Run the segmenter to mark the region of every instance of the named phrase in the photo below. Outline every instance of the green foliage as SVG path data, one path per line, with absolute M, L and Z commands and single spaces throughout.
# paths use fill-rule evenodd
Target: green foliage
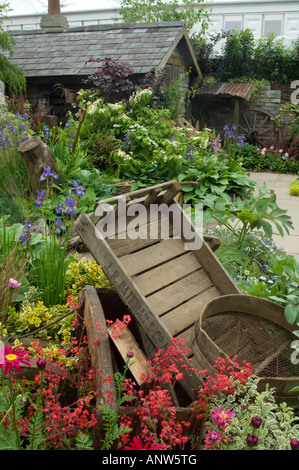
M 252 32 L 249 28 L 244 30 L 234 30 L 232 36 L 226 40 L 223 50 L 223 55 L 220 62 L 219 77 L 218 77 L 220 81 L 226 81 L 233 78 L 239 77 L 241 72 L 242 76 L 252 77 L 254 49 L 254 37 Z
M 85 258 L 78 259 L 76 255 L 71 261 L 68 267 L 66 275 L 65 296 L 73 295 L 77 297 L 80 291 L 86 285 L 92 285 L 97 288 L 105 288 L 113 287 L 104 274 L 102 269 L 95 260 L 89 260 Z
M 254 58 L 255 72 L 256 76 L 263 77 L 271 81 L 275 81 L 286 82 L 295 77 L 296 71 L 293 70 L 293 64 L 290 55 L 290 50 L 285 46 L 283 38 L 277 38 L 274 33 L 271 33 L 258 39 L 254 53 Z
M 251 30 L 247 29 L 243 30 L 233 30 L 231 36 L 226 39 L 216 70 L 219 80 L 226 81 L 233 79 L 238 79 L 242 81 L 245 76 L 247 81 L 261 80 L 285 82 L 295 79 L 299 72 L 299 54 L 298 41 L 293 42 L 292 46 L 286 46 L 283 38 L 278 38 L 272 33 L 255 40 Z
M 106 405 L 99 407 L 102 413 L 103 425 L 105 432 L 105 436 L 102 445 L 101 450 L 108 450 L 111 448 L 112 444 L 120 438 L 120 436 L 131 431 L 131 428 L 118 424 L 120 416 L 119 415 L 119 410 L 121 405 L 127 402 L 130 402 L 136 398 L 132 395 L 123 394 L 125 393 L 124 381 L 125 381 L 127 372 L 132 364 L 131 365 L 130 360 L 128 357 L 127 359 L 122 373 L 118 372 L 115 373 L 114 376 L 115 387 L 117 395 L 117 400 L 115 408 L 110 407 Z
M 88 434 L 87 434 L 80 430 L 76 436 L 74 446 L 75 446 L 75 450 L 80 450 L 89 451 L 93 450 L 93 445 L 91 436 Z
M 22 69 L 10 63 L 8 59 L 4 55 L 0 54 L 0 78 L 4 83 L 6 88 L 6 92 L 12 95 L 16 95 L 25 91 L 26 89 L 26 81 L 24 73 Z M 15 41 L 13 37 L 3 29 L 2 24 L 2 20 L 3 16 L 7 13 L 8 9 L 8 3 L 0 3 L 0 48 L 4 51 L 8 51 L 10 55 L 13 53 L 13 48 Z
M 0 450 L 21 450 L 20 438 L 16 429 L 15 430 L 13 422 L 17 422 L 23 416 L 25 408 L 25 403 L 21 394 L 12 397 L 11 390 L 6 386 L 2 386 L 0 389 L 0 414 L 1 418 L 0 425 Z M 8 427 L 5 421 L 6 418 L 8 418 L 9 423 Z M 13 413 L 14 419 L 9 419 Z
M 274 397 L 275 390 L 267 385 L 263 391 L 258 391 L 259 379 L 252 377 L 248 378 L 247 382 L 243 385 L 240 381 L 236 382 L 236 388 L 234 392 L 228 394 L 222 392 L 218 395 L 212 396 L 210 407 L 212 412 L 214 408 L 219 407 L 225 410 L 228 409 L 233 413 L 233 417 L 229 424 L 225 426 L 225 430 L 220 431 L 223 438 L 220 443 L 219 450 L 291 450 L 290 439 L 293 438 L 298 439 L 299 435 L 299 426 L 297 421 L 297 417 L 293 409 L 285 403 L 277 404 Z M 252 446 L 248 445 L 246 441 L 248 434 L 253 435 L 257 437 L 256 445 Z M 250 420 L 254 417 L 259 417 L 261 423 L 258 427 L 254 426 Z M 209 419 L 206 424 L 206 429 L 211 428 L 216 431 L 212 419 Z
M 299 164 L 298 159 L 290 155 L 282 149 L 276 149 L 272 146 L 269 148 L 263 148 L 263 149 L 245 142 L 244 148 L 235 149 L 239 159 L 242 163 L 243 167 L 251 171 L 269 171 L 279 173 L 287 173 L 296 174 L 299 170 Z
M 299 179 L 292 181 L 289 192 L 290 192 L 290 195 L 299 197 Z
M 240 246 L 244 241 L 247 234 L 256 230 L 262 230 L 267 238 L 272 238 L 273 232 L 273 224 L 281 236 L 293 229 L 293 225 L 290 216 L 287 215 L 287 211 L 279 208 L 276 202 L 276 195 L 274 191 L 266 187 L 263 188 L 259 187 L 259 192 L 257 196 L 252 196 L 247 199 L 242 199 L 238 197 L 233 203 L 228 196 L 216 198 L 213 203 L 207 211 L 206 216 L 217 220 L 218 224 L 225 227 L 235 235 Z M 241 231 L 237 232 L 237 225 Z
M 195 0 L 171 0 L 167 2 L 160 0 L 150 0 L 147 2 L 143 2 L 139 0 L 122 0 L 121 3 L 120 16 L 122 21 L 127 22 L 148 22 L 171 21 L 185 21 L 186 27 L 189 32 L 195 24 L 200 23 L 203 34 L 207 30 L 209 23 L 209 12 L 204 2 L 198 2 Z

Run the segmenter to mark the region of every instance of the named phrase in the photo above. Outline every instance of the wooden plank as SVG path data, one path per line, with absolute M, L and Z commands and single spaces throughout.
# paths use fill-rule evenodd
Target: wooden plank
M 211 281 L 202 269 L 200 269 L 190 274 L 159 291 L 147 297 L 148 303 L 159 316 L 182 304 L 206 290 L 208 288 L 212 286 Z M 177 315 L 184 315 L 185 317 L 186 310 L 182 311 L 176 311 Z
M 170 332 L 172 336 L 176 336 L 189 325 L 193 325 L 198 320 L 200 313 L 202 309 L 211 299 L 219 296 L 218 290 L 213 286 L 212 286 L 178 307 L 173 309 L 169 312 L 161 317 L 163 324 Z
M 133 353 L 133 357 L 130 360 L 130 370 L 135 379 L 140 386 L 144 383 L 140 378 L 144 373 L 147 377 L 152 372 L 148 364 L 148 360 L 145 355 L 140 348 L 131 332 L 128 328 L 119 331 L 116 336 L 113 332 L 113 328 L 109 327 L 107 331 L 111 339 L 117 348 L 123 359 L 125 363 L 128 359 L 127 352 Z
M 170 187 L 175 187 L 177 192 L 175 194 L 181 190 L 181 187 L 177 181 L 173 180 L 174 181 L 170 181 L 152 186 L 151 187 L 143 188 L 140 189 L 132 192 L 126 193 L 122 195 L 109 198 L 104 201 L 99 201 L 96 205 L 95 210 L 95 212 L 98 205 L 107 202 L 105 203 L 112 204 L 116 204 L 118 201 L 120 197 L 125 197 L 126 201 L 130 201 L 134 199 L 145 197 L 153 191 L 157 189 L 162 191 L 165 192 Z
M 173 220 L 173 213 L 170 213 L 171 220 L 174 232 L 176 232 L 176 227 L 190 227 L 188 237 L 190 233 L 194 234 L 193 239 L 189 241 L 184 232 L 184 230 L 181 230 L 181 238 L 185 243 L 187 250 L 189 248 L 199 262 L 203 267 L 215 286 L 219 291 L 221 295 L 230 294 L 240 294 L 240 290 L 231 277 L 214 254 L 209 246 L 195 228 L 194 224 L 189 219 L 184 211 L 177 211 L 176 214 L 180 214 L 180 219 Z M 175 200 L 172 204 L 178 204 Z
M 143 225 L 138 228 L 138 238 L 134 233 L 133 229 L 129 229 L 126 233 L 121 235 L 119 234 L 112 238 L 107 238 L 106 241 L 116 255 L 116 256 L 120 257 L 124 255 L 129 254 L 141 249 L 155 244 L 163 239 L 161 236 L 164 231 L 164 223 L 168 223 L 167 217 L 162 219 L 157 219 L 157 223 L 155 232 L 158 232 L 153 234 L 153 226 L 149 223 Z M 170 224 L 169 231 L 169 237 L 172 237 L 172 227 Z M 123 237 L 125 235 L 124 239 L 119 237 Z M 167 239 L 166 237 L 163 238 Z
M 111 406 L 115 406 L 116 402 L 116 391 L 113 382 L 103 381 L 108 377 L 113 376 L 114 371 L 109 340 L 106 327 L 106 321 L 100 300 L 97 294 L 96 289 L 92 286 L 86 286 L 83 291 L 84 295 L 84 320 L 86 327 L 86 331 L 91 359 L 92 364 L 95 370 L 100 372 L 97 373 L 95 377 L 95 388 L 97 395 L 97 406 L 107 405 L 106 404 L 108 396 L 106 392 L 113 393 L 114 402 Z M 102 329 L 97 328 L 100 324 Z
M 182 255 L 146 272 L 134 277 L 134 281 L 144 296 L 146 296 L 168 285 L 198 269 L 200 267 L 198 262 L 191 252 L 187 252 Z
M 146 299 L 134 281 L 127 273 L 121 263 L 106 242 L 96 237 L 94 224 L 91 221 L 85 214 L 80 214 L 77 226 L 77 232 L 96 260 L 101 266 L 106 276 L 114 286 L 124 303 L 129 309 L 136 320 L 146 332 L 157 349 L 164 349 L 171 345 L 171 336 L 169 332 L 161 323 L 159 319 L 148 305 Z M 198 375 L 193 372 L 187 380 L 183 379 L 182 385 L 191 398 L 196 397 L 196 391 L 200 382 Z
M 154 245 L 148 246 L 143 249 L 131 254 L 122 256 L 120 259 L 125 268 L 129 275 L 135 275 L 143 271 L 145 271 L 155 266 L 173 258 L 179 255 L 184 252 L 184 244 L 181 239 L 165 239 Z

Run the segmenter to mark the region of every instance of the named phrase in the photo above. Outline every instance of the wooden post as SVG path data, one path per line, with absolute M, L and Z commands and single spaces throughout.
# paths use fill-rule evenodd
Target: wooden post
M 38 137 L 36 137 L 22 142 L 18 148 L 18 152 L 19 152 L 26 167 L 32 190 L 33 194 L 36 194 L 36 192 L 42 185 L 40 182 L 40 177 L 43 172 L 43 168 L 50 166 L 52 171 L 58 173 L 57 169 L 52 156 L 49 147 Z
M 86 110 L 85 108 L 81 108 L 79 118 L 79 123 L 75 138 L 74 143 L 72 149 L 73 153 L 75 151 L 78 140 L 81 127 L 84 120 L 86 116 Z
M 234 122 L 236 126 L 236 131 L 238 134 L 239 130 L 239 115 L 240 103 L 239 98 L 237 98 L 235 99 L 234 114 Z

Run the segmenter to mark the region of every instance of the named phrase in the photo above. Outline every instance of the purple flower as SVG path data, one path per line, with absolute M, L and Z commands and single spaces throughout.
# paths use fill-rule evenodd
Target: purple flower
M 124 148 L 128 148 L 131 144 L 131 140 L 130 140 L 129 136 L 132 131 L 130 129 L 125 136 L 123 140 L 124 142 Z
M 56 173 L 52 171 L 50 166 L 46 167 L 44 167 L 43 172 L 40 177 L 40 182 L 47 180 L 51 180 L 53 177 L 56 181 L 59 177 L 60 176 Z
M 66 210 L 65 206 L 64 206 L 61 204 L 57 204 L 57 208 L 55 210 L 56 213 L 62 215 L 65 213 L 65 208 Z
M 56 219 L 52 222 L 54 223 L 54 229 L 56 234 L 60 234 L 63 231 L 65 231 L 65 226 L 62 220 L 60 219 Z
M 194 146 L 189 146 L 186 150 L 186 159 L 188 159 L 192 160 L 193 158 L 193 154 Z
M 59 204 L 57 204 L 56 213 L 61 215 L 65 215 L 66 214 L 72 216 L 70 217 L 74 217 L 78 211 L 77 204 L 76 200 L 73 198 L 67 198 L 66 202 L 65 200 L 65 205 Z
M 46 190 L 38 191 L 37 189 L 38 198 L 36 202 L 35 203 L 37 207 L 41 207 L 43 205 L 43 201 L 48 198 L 47 197 L 45 191 Z
M 81 186 L 80 187 L 76 181 L 73 181 L 73 186 L 70 190 L 68 194 L 70 194 L 73 189 L 76 193 L 78 197 L 82 196 L 83 195 L 85 191 L 85 187 Z
M 30 241 L 32 229 L 32 224 L 28 223 L 30 222 L 25 222 L 24 225 L 24 229 L 22 235 L 18 238 L 20 238 L 22 244 L 26 243 L 26 241 Z
M 256 428 L 260 427 L 262 422 L 262 418 L 258 416 L 253 416 L 251 420 L 251 422 L 252 426 Z
M 39 369 L 45 369 L 47 363 L 46 359 L 41 358 L 37 358 L 39 359 L 36 359 L 36 364 Z

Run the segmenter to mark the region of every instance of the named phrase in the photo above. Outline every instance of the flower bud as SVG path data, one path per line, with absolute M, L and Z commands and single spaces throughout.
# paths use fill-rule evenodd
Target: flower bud
M 258 437 L 253 434 L 250 434 L 248 433 L 246 440 L 247 445 L 250 446 L 254 446 L 258 444 Z
M 299 440 L 295 438 L 290 438 L 290 445 L 292 450 L 297 450 L 299 447 Z
M 127 351 L 127 356 L 128 358 L 132 358 L 134 356 L 134 352 L 132 351 Z
M 251 420 L 251 423 L 253 427 L 258 428 L 260 427 L 262 422 L 262 418 L 258 416 L 253 416 Z
M 45 359 L 39 358 L 37 359 L 36 360 L 36 364 L 39 369 L 45 369 L 47 361 Z

